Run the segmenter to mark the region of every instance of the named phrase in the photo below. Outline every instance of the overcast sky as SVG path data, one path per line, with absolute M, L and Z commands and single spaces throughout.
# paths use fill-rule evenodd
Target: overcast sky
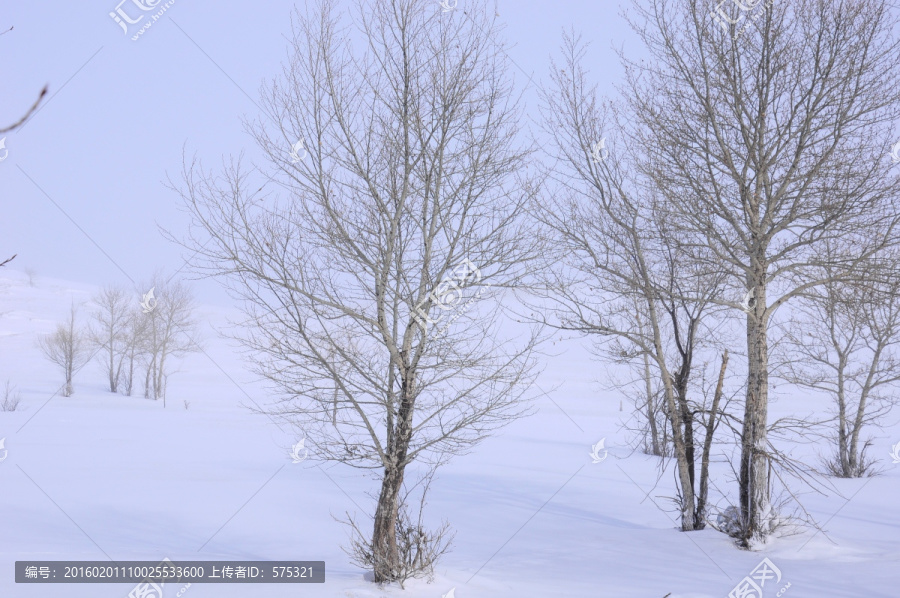
M 287 52 L 293 2 L 280 0 L 252 3 L 199 0 L 176 0 L 136 41 L 131 38 L 148 18 L 124 31 L 109 14 L 118 8 L 133 19 L 143 13 L 131 3 L 147 0 L 113 0 L 17 2 L 4 1 L 0 17 L 0 30 L 14 29 L 0 37 L 0 125 L 7 126 L 22 116 L 46 83 L 50 90 L 39 111 L 19 130 L 5 134 L 6 158 L 0 164 L 0 259 L 17 253 L 12 269 L 32 268 L 40 275 L 98 284 L 140 282 L 158 268 L 172 274 L 185 263 L 182 249 L 162 238 L 158 225 L 181 235 L 186 229 L 187 217 L 178 208 L 178 197 L 163 185 L 167 176 L 178 177 L 183 149 L 212 165 L 225 156 L 256 152 L 241 121 L 258 117 L 258 91 L 262 82 L 278 75 Z M 527 115 L 536 115 L 532 82 L 546 81 L 550 55 L 558 51 L 563 30 L 572 27 L 591 42 L 590 66 L 594 80 L 611 94 L 622 73 L 613 48 L 624 45 L 631 52 L 641 52 L 621 15 L 618 1 L 529 2 L 498 0 L 497 8 L 508 44 L 518 86 L 526 89 Z M 209 281 L 195 284 L 201 301 L 223 304 L 230 300 Z M 457 10 L 464 8 L 466 0 L 458 0 Z

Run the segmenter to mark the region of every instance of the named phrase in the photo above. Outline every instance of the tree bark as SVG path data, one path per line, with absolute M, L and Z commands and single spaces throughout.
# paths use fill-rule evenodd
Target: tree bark
M 767 448 L 768 356 L 765 272 L 763 267 L 754 287 L 755 300 L 747 319 L 748 378 L 742 436 L 739 488 L 743 530 L 740 540 L 742 546 L 748 548 L 757 541 L 762 541 L 769 533 L 771 513 L 770 506 Z
M 377 583 L 393 581 L 399 568 L 399 556 L 396 533 L 396 528 L 399 506 L 399 495 L 403 480 L 404 468 L 392 464 L 385 467 L 381 490 L 376 510 L 373 537 L 373 548 L 375 559 L 374 575 Z
M 396 580 L 400 567 L 400 559 L 396 535 L 400 496 L 410 441 L 412 436 L 412 421 L 415 399 L 412 380 L 413 376 L 407 373 L 403 380 L 401 389 L 396 429 L 388 440 L 388 453 L 381 490 L 376 510 L 373 534 L 374 569 L 375 581 L 379 583 Z

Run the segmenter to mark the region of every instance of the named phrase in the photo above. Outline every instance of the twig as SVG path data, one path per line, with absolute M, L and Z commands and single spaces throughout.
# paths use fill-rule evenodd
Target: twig
M 0 129 L 0 133 L 6 133 L 20 126 L 35 112 L 44 96 L 46 95 L 48 88 L 45 84 L 37 99 L 28 111 L 19 121 L 8 127 Z

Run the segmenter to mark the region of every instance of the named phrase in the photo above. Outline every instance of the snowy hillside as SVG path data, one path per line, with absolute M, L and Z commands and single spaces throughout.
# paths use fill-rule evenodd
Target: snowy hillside
M 457 532 L 453 549 L 439 566 L 435 582 L 411 581 L 404 590 L 370 584 L 341 550 L 347 531 L 333 517 L 370 513 L 378 483 L 349 468 L 321 462 L 314 456 L 294 464 L 289 453 L 298 437 L 247 408 L 269 400 L 263 387 L 252 379 L 236 350 L 218 335 L 230 314 L 219 308 L 201 309 L 203 351 L 181 360 L 170 380 L 168 403 L 108 393 L 99 364 L 90 363 L 76 375 L 74 396 L 54 395 L 63 381 L 37 347 L 37 336 L 49 332 L 73 302 L 85 303 L 96 289 L 68 281 L 38 278 L 32 288 L 25 274 L 7 268 L 0 275 L 0 385 L 8 380 L 20 391 L 22 403 L 14 412 L 0 412 L 0 437 L 6 441 L 0 468 L 0 597 L 124 598 L 132 588 L 127 584 L 78 584 L 46 586 L 14 584 L 12 572 L 15 560 L 325 560 L 327 569 L 325 584 L 287 585 L 194 584 L 182 593 L 190 598 L 342 597 L 475 598 L 569 597 L 724 598 L 766 556 L 780 571 L 781 579 L 767 583 L 764 596 L 896 597 L 900 555 L 900 465 L 892 464 L 888 451 L 900 438 L 900 425 L 885 430 L 872 450 L 884 474 L 859 480 L 826 480 L 828 495 L 807 493 L 800 498 L 825 531 L 810 530 L 774 540 L 764 553 L 740 552 L 725 535 L 709 529 L 688 534 L 677 531 L 669 497 L 675 492 L 671 467 L 660 475 L 657 459 L 631 450 L 618 397 L 598 389 L 602 370 L 577 340 L 557 342 L 539 385 L 550 394 L 537 400 L 534 416 L 519 421 L 438 472 L 427 512 L 433 523 L 445 518 Z M 736 492 L 731 472 L 720 463 L 713 480 L 715 497 Z M 788 395 L 772 406 L 773 415 L 807 412 L 813 407 Z M 592 463 L 591 446 L 605 438 L 600 462 Z M 813 457 L 816 446 L 799 447 Z M 166 588 L 166 598 L 180 589 Z

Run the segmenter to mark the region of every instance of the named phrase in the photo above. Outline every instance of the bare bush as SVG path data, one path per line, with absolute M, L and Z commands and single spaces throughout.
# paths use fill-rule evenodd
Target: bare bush
M 0 400 L 0 411 L 7 412 L 11 412 L 16 410 L 20 404 L 21 398 L 20 394 L 11 385 L 7 380 L 2 400 Z
M 442 556 L 450 549 L 454 535 L 446 521 L 437 529 L 429 530 L 424 526 L 423 518 L 427 495 L 435 470 L 431 470 L 421 481 L 422 486 L 417 515 L 413 519 L 409 508 L 411 489 L 405 492 L 398 505 L 398 515 L 396 521 L 396 531 L 399 559 L 398 563 L 384 562 L 373 544 L 370 534 L 364 533 L 357 524 L 353 517 L 347 514 L 347 519 L 341 522 L 349 526 L 351 535 L 349 547 L 343 549 L 355 565 L 370 570 L 382 570 L 386 567 L 392 567 L 395 571 L 394 579 L 403 588 L 406 581 L 413 578 L 424 578 L 431 582 L 434 577 L 434 567 Z
M 839 447 L 828 456 L 820 456 L 820 462 L 826 474 L 836 477 L 870 477 L 878 474 L 879 470 L 876 466 L 878 461 L 868 456 L 868 450 L 873 444 L 873 439 L 866 439 L 859 450 L 851 466 L 848 462 L 848 451 L 841 451 Z M 841 446 L 841 437 L 837 435 L 832 440 L 837 447 Z

